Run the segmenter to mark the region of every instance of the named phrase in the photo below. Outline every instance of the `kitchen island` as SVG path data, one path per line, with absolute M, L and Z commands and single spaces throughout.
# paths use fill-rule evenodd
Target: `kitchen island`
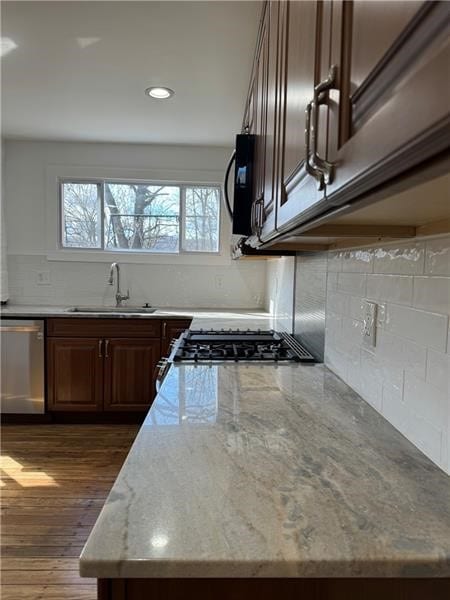
M 79 560 L 81 576 L 98 578 L 100 599 L 181 598 L 193 593 L 199 598 L 272 598 L 276 594 L 288 598 L 334 598 L 371 597 L 446 598 L 450 587 L 450 479 L 324 365 L 242 363 L 214 365 L 173 364 L 141 429 Z M 270 321 L 262 314 L 231 321 L 224 315 L 195 315 L 192 327 L 267 327 Z

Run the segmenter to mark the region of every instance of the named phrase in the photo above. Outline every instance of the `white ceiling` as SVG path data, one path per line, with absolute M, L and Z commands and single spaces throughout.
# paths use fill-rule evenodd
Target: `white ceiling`
M 2 2 L 2 45 L 16 46 L 2 57 L 2 134 L 6 137 L 33 139 L 182 144 L 231 145 L 240 127 L 255 45 L 261 5 L 259 1 L 166 1 L 131 2 Z M 144 89 L 152 85 L 162 85 L 175 89 L 175 96 L 167 101 L 152 100 L 144 95 Z

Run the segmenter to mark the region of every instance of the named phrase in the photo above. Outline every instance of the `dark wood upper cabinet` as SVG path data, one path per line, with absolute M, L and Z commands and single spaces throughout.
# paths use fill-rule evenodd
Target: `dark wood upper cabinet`
M 103 401 L 103 369 L 102 340 L 94 338 L 50 338 L 47 342 L 47 394 L 49 410 L 58 411 L 85 411 L 89 412 L 102 410 Z
M 373 202 L 382 198 L 381 191 L 398 187 L 399 179 L 412 181 L 411 174 L 419 168 L 430 171 L 430 164 L 439 163 L 438 174 L 443 172 L 445 155 L 449 148 L 450 130 L 448 67 L 450 63 L 450 2 L 388 0 L 323 0 L 315 1 L 287 0 L 283 2 L 267 1 L 264 6 L 248 102 L 245 113 L 252 133 L 257 135 L 255 163 L 255 192 L 252 219 L 254 235 L 247 241 L 254 247 L 308 237 L 306 231 L 355 208 L 360 201 Z M 436 222 L 443 218 L 437 210 Z M 423 225 L 413 222 L 406 225 Z
M 280 2 L 269 2 L 267 9 L 268 31 L 267 42 L 267 90 L 265 130 L 263 134 L 265 138 L 265 163 L 263 189 L 263 201 L 258 213 L 260 221 L 261 237 L 264 237 L 263 229 L 272 230 L 275 226 L 276 190 L 276 180 L 277 174 L 276 163 L 278 136 L 277 120 L 279 96 L 279 24 Z
M 348 202 L 437 155 L 448 147 L 450 129 L 449 106 L 450 98 L 447 81 L 450 58 L 449 28 L 450 4 L 446 2 L 373 1 L 355 0 L 351 1 L 333 0 L 332 5 L 332 42 L 329 63 L 336 66 L 336 84 L 329 94 L 328 158 L 335 166 L 334 175 L 326 190 L 328 202 L 334 205 Z
M 119 338 L 105 340 L 104 358 L 105 362 L 105 378 L 103 408 L 107 411 L 137 411 L 148 410 L 154 397 L 154 374 L 156 366 L 161 354 L 160 349 L 160 341 L 153 339 L 128 339 Z
M 280 100 L 281 120 L 284 134 L 283 143 L 280 147 L 282 191 L 279 201 L 277 221 L 277 229 L 281 231 L 306 214 L 311 206 L 315 207 L 325 200 L 325 188 L 320 183 L 320 173 L 317 169 L 317 178 L 311 174 L 312 167 L 307 160 L 307 144 L 305 131 L 309 122 L 309 134 L 310 153 L 316 143 L 318 153 L 326 150 L 326 110 L 322 107 L 317 107 L 317 127 L 312 130 L 315 116 L 312 104 L 315 85 L 326 76 L 328 65 L 325 60 L 330 40 L 330 29 L 331 7 L 329 3 L 297 1 L 286 2 L 283 16 L 285 30 L 284 34 L 285 58 L 283 66 L 285 73 L 283 78 L 284 92 Z M 283 29 L 279 35 L 283 39 Z
M 268 11 L 266 6 L 261 24 L 255 63 L 254 68 L 253 91 L 254 105 L 253 120 L 252 125 L 248 132 L 256 135 L 255 152 L 254 175 L 254 200 L 251 215 L 251 228 L 257 238 L 259 238 L 261 232 L 262 220 L 261 209 L 264 205 L 265 178 L 266 162 L 266 138 L 267 116 L 267 76 L 268 54 L 268 37 L 269 33 L 268 18 Z

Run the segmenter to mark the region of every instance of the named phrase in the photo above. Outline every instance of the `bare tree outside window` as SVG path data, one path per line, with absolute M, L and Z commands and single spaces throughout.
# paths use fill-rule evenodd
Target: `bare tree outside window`
M 105 182 L 105 248 L 113 248 L 135 250 L 145 249 L 161 252 L 177 252 L 179 240 L 179 215 L 180 195 L 178 187 L 134 184 L 118 184 Z
M 185 209 L 186 213 L 185 218 L 185 227 L 183 244 L 183 248 L 188 251 L 209 252 L 217 252 L 219 248 L 219 215 L 220 193 L 218 187 L 187 187 L 186 192 Z
M 95 183 L 66 183 L 63 187 L 63 245 L 67 247 L 90 248 L 101 248 L 101 200 L 99 184 Z
M 65 182 L 61 182 L 62 215 L 62 246 L 66 248 L 92 249 L 164 253 L 195 252 L 217 252 L 219 248 L 220 208 L 220 189 L 216 186 L 203 186 L 130 182 L 99 181 L 95 182 Z M 184 237 L 180 243 L 181 231 Z

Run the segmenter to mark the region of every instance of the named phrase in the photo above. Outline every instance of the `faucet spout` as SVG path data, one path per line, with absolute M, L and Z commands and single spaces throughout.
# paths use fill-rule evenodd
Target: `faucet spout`
M 122 305 L 122 302 L 128 300 L 130 296 L 128 289 L 126 295 L 122 295 L 120 288 L 120 268 L 118 262 L 113 262 L 110 267 L 110 274 L 108 280 L 109 285 L 113 285 L 114 279 L 114 272 L 116 269 L 116 296 L 115 294 L 116 302 L 116 306 L 119 307 Z
M 109 285 L 113 285 L 114 277 L 114 269 L 117 269 L 117 274 L 118 286 L 119 284 L 120 270 L 119 266 L 117 262 L 113 262 L 110 267 L 110 274 L 108 280 Z

